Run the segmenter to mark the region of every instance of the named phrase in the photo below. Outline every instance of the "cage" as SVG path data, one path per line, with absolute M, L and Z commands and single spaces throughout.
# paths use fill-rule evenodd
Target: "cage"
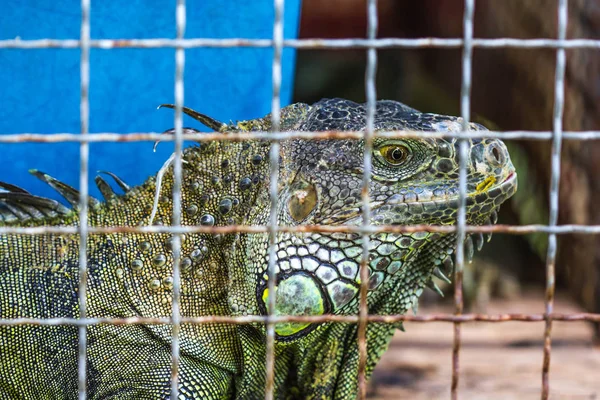
M 562 140 L 599 140 L 600 133 L 596 131 L 564 131 L 563 125 L 566 54 L 569 49 L 599 49 L 600 41 L 588 39 L 567 39 L 568 1 L 558 0 L 558 36 L 554 39 L 519 39 L 505 38 L 483 39 L 474 37 L 474 0 L 464 0 L 462 38 L 378 38 L 377 1 L 367 1 L 366 39 L 292 39 L 284 37 L 284 0 L 274 0 L 272 37 L 268 39 L 254 38 L 185 38 L 186 12 L 192 6 L 180 0 L 176 4 L 176 38 L 97 39 L 90 36 L 90 0 L 81 0 L 80 38 L 26 40 L 18 38 L 0 40 L 0 49 L 80 49 L 80 83 L 79 88 L 80 132 L 55 134 L 19 133 L 0 135 L 0 143 L 6 146 L 12 143 L 37 142 L 49 143 L 64 142 L 77 144 L 79 152 L 79 191 L 78 210 L 80 223 L 76 226 L 44 227 L 0 227 L 0 235 L 79 234 L 78 318 L 5 318 L 0 320 L 0 326 L 44 325 L 49 326 L 70 325 L 78 328 L 78 398 L 87 397 L 87 358 L 88 354 L 87 327 L 96 325 L 159 324 L 171 327 L 171 369 L 170 398 L 181 398 L 180 375 L 180 331 L 182 324 L 211 324 L 220 323 L 243 324 L 262 323 L 266 325 L 265 399 L 274 399 L 275 353 L 275 325 L 282 322 L 298 322 L 315 323 L 329 320 L 358 326 L 359 367 L 357 372 L 360 397 L 367 397 L 366 365 L 367 359 L 366 326 L 371 323 L 396 323 L 402 321 L 452 323 L 454 328 L 450 398 L 459 398 L 461 331 L 462 324 L 479 321 L 494 322 L 516 321 L 544 323 L 541 398 L 550 398 L 550 363 L 553 321 L 584 321 L 600 322 L 600 313 L 554 313 L 555 269 L 558 236 L 562 234 L 598 235 L 599 225 L 558 224 Z M 419 137 L 454 137 L 460 142 L 461 161 L 458 217 L 456 227 L 420 226 L 373 226 L 369 224 L 371 210 L 368 190 L 363 190 L 362 226 L 347 229 L 361 235 L 363 246 L 361 268 L 360 311 L 358 315 L 308 317 L 267 315 L 238 317 L 218 316 L 185 317 L 181 311 L 181 242 L 183 235 L 240 233 L 263 233 L 269 236 L 268 288 L 272 294 L 275 290 L 276 235 L 281 232 L 294 232 L 294 228 L 279 226 L 275 216 L 279 197 L 278 182 L 280 143 L 289 138 L 361 138 L 365 140 L 362 187 L 367 188 L 372 173 L 371 158 L 373 140 L 377 137 L 401 138 L 411 136 L 410 132 L 376 132 L 373 125 L 377 95 L 375 82 L 378 50 L 401 49 L 438 48 L 460 48 L 461 52 L 460 114 L 462 118 L 462 131 L 456 133 L 422 132 Z M 182 152 L 184 139 L 204 143 L 215 140 L 235 140 L 256 139 L 269 141 L 270 183 L 268 197 L 271 211 L 269 223 L 262 226 L 246 226 L 214 227 L 181 225 Z M 183 120 L 185 53 L 198 48 L 228 48 L 232 47 L 272 48 L 271 133 L 246 133 L 237 136 L 218 133 L 184 135 Z M 551 141 L 549 208 L 549 223 L 514 226 L 469 226 L 466 221 L 466 192 L 467 140 L 480 137 L 506 139 L 524 138 L 535 141 Z M 90 68 L 94 68 L 89 54 L 92 48 L 106 49 L 127 48 L 174 48 L 175 128 L 172 137 L 156 133 L 136 133 L 125 135 L 114 133 L 90 133 Z M 101 228 L 89 226 L 88 179 L 90 145 L 96 143 L 141 141 L 174 142 L 173 222 L 170 226 L 110 227 Z M 418 232 L 456 233 L 454 312 L 425 315 L 370 315 L 367 308 L 369 235 L 379 232 Z M 163 233 L 172 235 L 173 267 L 171 315 L 167 317 L 91 318 L 86 316 L 88 283 L 87 239 L 91 235 L 125 233 Z M 366 52 L 365 91 L 367 108 L 365 132 L 280 132 L 281 121 L 282 57 L 284 49 L 318 49 L 322 50 L 357 49 Z M 476 134 L 468 130 L 471 114 L 472 63 L 473 48 L 546 48 L 555 52 L 554 101 L 552 131 L 488 131 Z M 498 233 L 521 234 L 541 231 L 548 235 L 546 262 L 546 292 L 544 312 L 531 314 L 490 314 L 464 313 L 462 284 L 465 261 L 465 236 L 472 233 Z M 269 296 L 268 310 L 275 309 L 275 296 Z M 327 227 L 316 226 L 307 230 L 328 232 Z

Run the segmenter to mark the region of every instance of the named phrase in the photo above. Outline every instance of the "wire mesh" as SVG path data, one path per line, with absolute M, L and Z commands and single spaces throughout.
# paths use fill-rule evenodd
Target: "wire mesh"
M 279 193 L 278 187 L 280 143 L 272 140 L 269 152 L 270 177 L 269 186 L 270 213 L 269 226 L 269 251 L 268 270 L 268 290 L 271 295 L 267 298 L 268 306 L 267 320 L 266 363 L 266 390 L 265 399 L 270 400 L 274 399 L 275 381 L 275 324 L 272 320 L 276 307 L 275 285 L 276 277 L 277 237 L 278 231 L 277 209 Z M 283 31 L 283 12 L 284 0 L 274 0 L 275 15 L 273 28 L 272 88 L 271 115 L 272 132 L 278 132 L 280 128 L 280 110 L 281 66 Z
M 367 64 L 365 74 L 365 87 L 367 103 L 366 112 L 366 128 L 364 134 L 363 172 L 361 190 L 362 220 L 361 229 L 362 253 L 359 271 L 360 280 L 359 301 L 359 314 L 357 335 L 359 356 L 358 369 L 358 386 L 360 399 L 366 398 L 367 390 L 366 372 L 367 358 L 367 323 L 368 311 L 367 296 L 369 277 L 369 259 L 370 237 L 366 230 L 371 218 L 371 210 L 369 192 L 369 185 L 372 173 L 372 166 L 371 161 L 372 157 L 374 125 L 376 106 L 376 88 L 375 81 L 377 70 L 377 54 L 375 48 L 370 47 L 367 51 Z M 378 27 L 377 10 L 377 0 L 369 0 L 367 6 L 367 39 L 375 39 Z
M 549 203 L 550 207 L 549 216 L 549 226 L 556 226 L 558 221 L 558 204 L 560 172 L 560 158 L 562 143 L 562 122 L 564 110 L 564 86 L 566 57 L 565 48 L 558 48 L 556 52 L 556 63 L 554 95 L 553 128 L 553 134 L 551 154 L 551 169 Z M 546 279 L 545 312 L 546 317 L 544 335 L 542 378 L 542 400 L 549 399 L 549 379 L 551 348 L 552 321 L 548 316 L 553 312 L 555 285 L 555 265 L 557 250 L 557 235 L 551 232 L 548 236 L 548 242 L 546 262 Z M 567 19 L 567 0 L 559 0 L 558 7 L 558 39 L 566 39 Z
M 364 49 L 373 48 L 377 49 L 400 48 L 459 48 L 463 46 L 463 39 L 447 38 L 418 38 L 414 39 L 392 38 L 362 39 L 358 38 L 350 39 L 283 39 L 283 48 L 310 49 Z M 89 41 L 90 47 L 103 49 L 122 48 L 174 48 L 181 47 L 187 49 L 200 47 L 213 48 L 248 47 L 273 47 L 274 43 L 272 39 L 246 39 L 242 38 L 220 39 L 202 38 L 182 39 L 155 38 L 157 39 L 93 39 Z M 568 39 L 563 40 L 549 39 L 527 39 L 499 38 L 491 39 L 473 38 L 472 43 L 473 48 L 535 48 L 596 49 L 600 48 L 600 40 L 586 39 Z M 15 48 L 22 49 L 45 48 L 80 48 L 80 40 L 70 39 L 39 39 L 35 40 L 7 39 L 0 41 L 0 48 Z
M 0 40 L 0 49 L 80 48 L 80 133 L 47 134 L 25 133 L 0 136 L 0 143 L 43 142 L 78 142 L 80 149 L 80 172 L 79 227 L 0 227 L 0 234 L 38 235 L 43 234 L 76 234 L 80 236 L 79 282 L 78 286 L 80 318 L 28 318 L 0 319 L 0 326 L 37 325 L 46 326 L 69 325 L 78 327 L 78 399 L 86 399 L 87 327 L 100 324 L 123 325 L 144 324 L 148 325 L 167 324 L 172 326 L 171 397 L 178 398 L 180 352 L 179 333 L 181 324 L 241 324 L 266 323 L 266 399 L 274 398 L 275 356 L 275 324 L 282 322 L 336 323 L 358 324 L 359 369 L 358 376 L 360 398 L 366 397 L 367 323 L 426 322 L 447 322 L 454 323 L 451 398 L 459 398 L 460 324 L 476 322 L 545 322 L 541 398 L 549 398 L 552 321 L 600 321 L 600 313 L 554 313 L 553 307 L 557 234 L 600 234 L 600 226 L 558 225 L 558 194 L 560 175 L 560 153 L 563 140 L 599 140 L 600 131 L 565 132 L 562 128 L 566 49 L 600 49 L 600 40 L 566 39 L 568 1 L 558 0 L 558 39 L 473 39 L 474 0 L 465 0 L 463 39 L 421 38 L 413 39 L 377 38 L 377 1 L 369 0 L 367 6 L 367 39 L 283 39 L 283 0 L 274 0 L 273 39 L 219 39 L 201 38 L 185 39 L 186 7 L 184 0 L 176 1 L 176 39 L 127 39 L 95 40 L 90 38 L 90 0 L 81 0 L 80 39 Z M 263 139 L 270 141 L 270 218 L 268 226 L 181 226 L 182 145 L 182 108 L 184 101 L 184 82 L 185 50 L 196 47 L 273 47 L 271 112 L 272 132 L 261 133 L 185 135 L 186 139 L 198 141 Z M 181 278 L 180 271 L 181 234 L 267 233 L 269 237 L 268 293 L 274 293 L 276 237 L 279 232 L 360 233 L 363 240 L 361 271 L 360 310 L 358 315 L 285 316 L 275 315 L 275 296 L 269 296 L 268 316 L 216 316 L 186 317 L 180 313 Z M 460 142 L 459 209 L 456 226 L 373 226 L 369 224 L 370 216 L 368 185 L 371 173 L 371 150 L 374 137 L 402 138 L 409 137 L 457 138 Z M 276 215 L 278 193 L 279 143 L 290 138 L 311 139 L 365 139 L 362 199 L 363 224 L 359 226 L 278 226 Z M 109 49 L 122 47 L 139 48 L 175 48 L 175 136 L 166 137 L 159 133 L 136 133 L 125 135 L 107 132 L 89 135 L 89 48 Z M 549 225 L 496 226 L 471 226 L 466 224 L 466 140 L 481 137 L 511 139 L 552 140 L 551 163 Z M 86 301 L 87 285 L 87 236 L 107 233 L 168 233 L 173 235 L 173 271 L 172 316 L 167 318 L 88 318 Z M 173 226 L 103 227 L 88 227 L 88 167 L 89 143 L 106 142 L 156 141 L 174 141 Z M 396 48 L 462 48 L 461 116 L 463 132 L 374 132 L 373 123 L 375 114 L 377 49 Z M 407 233 L 424 232 L 456 233 L 455 313 L 422 315 L 368 315 L 367 298 L 369 236 L 381 232 Z M 367 125 L 364 132 L 280 132 L 281 53 L 285 47 L 300 49 L 364 49 L 368 52 L 365 79 L 367 103 Z M 553 131 L 469 132 L 472 53 L 474 48 L 501 48 L 556 48 L 556 63 L 553 123 Z M 468 232 L 524 234 L 539 232 L 548 233 L 545 309 L 541 314 L 464 314 L 461 282 L 464 259 L 463 242 Z
M 182 109 L 184 102 L 184 77 L 185 57 L 184 48 L 177 47 L 175 51 L 175 79 L 174 90 L 175 106 L 174 125 L 175 129 L 174 142 L 174 163 L 173 167 L 174 179 L 172 192 L 173 206 L 172 225 L 176 227 L 181 226 L 181 203 L 182 169 L 183 125 L 183 116 Z M 171 317 L 172 332 L 171 337 L 171 384 L 170 388 L 171 398 L 175 399 L 179 397 L 179 388 L 180 343 L 179 338 L 181 327 L 180 299 L 181 295 L 181 234 L 173 233 L 172 239 L 173 265 L 173 275 Z M 176 0 L 176 33 L 177 39 L 182 39 L 185 33 L 186 17 L 186 5 L 185 0 Z
M 79 312 L 81 318 L 86 318 L 87 314 L 87 249 L 88 227 L 88 182 L 87 178 L 88 172 L 89 142 L 83 141 L 79 143 L 80 151 L 80 171 L 79 182 L 80 186 L 79 209 L 79 221 L 78 232 L 80 237 L 78 298 Z M 82 18 L 81 16 L 80 39 L 81 50 L 80 61 L 80 128 L 82 136 L 89 133 L 89 90 L 90 66 L 89 58 L 90 48 L 89 44 L 90 38 L 90 0 L 81 0 Z M 79 400 L 85 400 L 87 396 L 87 326 L 83 325 L 78 327 L 78 394 Z
M 455 255 L 454 292 L 455 314 L 460 315 L 463 311 L 463 292 L 464 244 L 466 237 L 466 202 L 468 143 L 467 139 L 459 139 L 459 181 L 458 185 L 459 189 L 457 220 L 456 249 Z M 460 101 L 462 122 L 462 129 L 465 133 L 469 130 L 471 82 L 473 22 L 474 10 L 474 0 L 465 0 L 465 8 L 463 18 L 463 40 L 461 97 Z M 459 373 L 459 360 L 461 340 L 461 327 L 460 322 L 454 322 L 454 335 L 452 355 L 452 366 L 451 399 L 456 400 L 458 397 Z

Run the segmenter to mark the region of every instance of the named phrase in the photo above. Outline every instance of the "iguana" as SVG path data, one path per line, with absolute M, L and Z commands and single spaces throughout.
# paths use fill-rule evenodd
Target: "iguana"
M 458 188 L 458 147 L 456 139 L 374 138 L 373 173 L 369 188 L 373 225 L 454 224 L 457 216 Z M 198 144 L 183 150 L 182 224 L 207 226 L 242 225 L 266 225 L 269 220 L 269 141 L 222 141 Z M 363 140 L 313 140 L 287 139 L 280 146 L 278 224 L 283 225 L 361 225 L 361 189 L 364 144 Z M 266 314 L 268 234 L 237 234 L 222 235 L 188 234 L 182 239 L 182 286 L 181 309 L 183 316 L 234 316 Z M 89 236 L 87 263 L 89 271 L 87 300 L 89 317 L 168 317 L 171 313 L 172 283 L 171 235 L 121 233 Z M 331 314 L 354 315 L 358 314 L 359 266 L 362 252 L 360 235 L 353 233 L 278 233 L 276 314 L 311 315 Z M 77 235 L 26 235 L 4 234 L 0 236 L 0 316 L 4 319 L 20 317 L 78 317 L 78 264 L 79 244 Z M 180 398 L 215 399 L 257 399 L 265 397 L 265 327 L 260 324 L 183 324 L 181 331 Z M 335 323 L 312 324 L 287 322 L 276 325 L 275 398 L 354 399 L 357 393 L 357 324 Z M 170 395 L 170 325 L 95 325 L 88 328 L 88 396 L 93 399 L 116 398 L 166 398 Z M 73 326 L 24 326 L 0 326 L 0 393 L 3 398 L 77 398 L 77 328 Z M 382 233 L 371 236 L 368 301 L 369 314 L 402 314 L 414 304 L 435 275 L 444 279 L 452 269 L 456 235 L 420 232 L 409 234 Z M 515 192 L 518 182 L 505 145 L 498 139 L 471 139 L 467 167 L 467 223 L 479 225 L 495 223 L 498 207 Z M 52 186 L 74 206 L 71 210 L 55 200 L 37 197 L 16 186 L 4 183 L 0 198 L 0 226 L 78 225 L 78 191 L 44 173 L 32 170 L 33 174 Z M 154 177 L 132 188 L 111 174 L 125 194 L 117 194 L 101 175 L 95 180 L 106 201 L 89 200 L 90 226 L 136 226 L 150 224 L 157 182 Z M 365 130 L 366 106 L 342 99 L 325 99 L 313 105 L 297 103 L 281 109 L 281 131 Z M 422 113 L 395 101 L 377 101 L 374 124 L 375 130 L 461 131 L 461 118 Z M 368 323 L 367 375 L 373 370 L 399 324 Z M 183 111 L 218 132 L 270 131 L 271 117 L 225 124 L 187 108 Z M 153 224 L 171 224 L 173 167 L 165 168 Z M 468 256 L 474 248 L 470 234 L 465 242 Z M 482 246 L 483 236 L 475 234 L 475 247 Z M 471 130 L 484 130 L 483 126 L 471 123 Z

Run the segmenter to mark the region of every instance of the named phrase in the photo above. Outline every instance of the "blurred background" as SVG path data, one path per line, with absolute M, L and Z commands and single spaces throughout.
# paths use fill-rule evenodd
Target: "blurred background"
M 173 103 L 174 49 L 91 49 L 90 132 L 160 132 L 173 126 L 173 112 L 155 109 L 159 103 Z M 29 132 L 50 133 L 79 131 L 79 49 L 6 50 L 0 50 L 0 84 L 1 90 L 0 134 Z M 494 130 L 551 130 L 554 101 L 555 50 L 549 49 L 475 49 L 473 55 L 472 118 Z M 467 399 L 539 398 L 544 323 L 464 324 L 461 366 L 461 395 Z M 272 49 L 230 48 L 186 50 L 185 105 L 224 121 L 254 118 L 270 112 Z M 465 311 L 487 313 L 543 313 L 547 234 L 527 235 L 497 235 L 465 270 Z M 371 398 L 447 398 L 450 385 L 452 324 L 406 324 L 408 334 L 398 334 L 371 381 Z M 390 49 L 378 51 L 377 98 L 398 100 L 422 111 L 460 115 L 461 49 Z M 365 50 L 285 50 L 283 61 L 282 106 L 291 102 L 312 103 L 326 97 L 342 97 L 364 103 Z M 600 399 L 600 385 L 597 378 L 600 367 L 599 328 L 588 323 L 562 323 L 554 322 L 551 382 L 552 398 Z M 596 141 L 563 141 L 558 224 L 600 225 L 600 143 Z M 556 312 L 600 312 L 600 236 L 559 235 Z M 500 212 L 500 224 L 547 224 L 550 169 L 550 142 L 515 140 L 506 142 L 519 175 L 519 191 Z M 272 1 L 255 2 L 207 0 L 187 3 L 187 38 L 272 38 Z M 476 0 L 475 38 L 557 38 L 557 0 Z M 463 0 L 379 0 L 379 37 L 462 37 Z M 365 38 L 366 0 L 285 0 L 285 38 Z M 110 1 L 92 2 L 91 38 L 175 38 L 175 13 L 173 0 L 149 3 L 139 0 L 124 2 Z M 0 39 L 79 38 L 80 1 L 7 1 L 0 15 Z M 42 195 L 57 197 L 27 173 L 28 168 L 38 168 L 76 187 L 78 180 L 78 144 L 2 144 L 0 178 Z M 564 130 L 600 130 L 600 51 L 593 49 L 567 50 Z M 156 171 L 172 151 L 171 144 L 163 143 L 154 154 L 150 142 L 91 144 L 90 178 L 100 169 L 115 172 L 131 184 L 137 184 Z M 600 39 L 600 1 L 569 0 L 568 38 Z M 451 287 L 445 287 L 446 301 L 430 293 L 423 296 L 420 313 L 453 312 Z
M 471 113 L 474 120 L 494 130 L 528 130 L 551 131 L 554 102 L 555 50 L 549 49 L 490 49 L 474 48 Z M 463 326 L 461 373 L 461 397 L 472 399 L 539 398 L 544 324 L 510 323 L 497 324 L 467 324 Z M 547 234 L 519 235 L 495 235 L 465 270 L 465 291 L 466 311 L 486 313 L 543 313 Z M 407 398 L 416 399 L 447 398 L 451 372 L 452 324 L 407 324 L 408 335 L 398 334 L 377 369 L 372 384 L 373 398 Z M 460 116 L 461 53 L 460 49 L 391 49 L 378 51 L 377 97 L 398 100 L 422 111 Z M 595 372 L 600 365 L 599 330 L 597 325 L 582 323 L 572 324 L 554 322 L 551 372 L 551 398 L 587 399 L 600 398 L 600 383 Z M 361 50 L 310 50 L 298 52 L 294 99 L 310 103 L 324 97 L 344 97 L 361 102 L 365 101 L 364 78 L 367 52 Z M 559 203 L 559 224 L 600 225 L 600 143 L 596 141 L 563 141 Z M 592 235 L 560 235 L 558 239 L 556 312 L 600 312 L 600 237 Z M 505 141 L 519 175 L 519 190 L 500 214 L 500 224 L 548 224 L 548 199 L 550 172 L 550 141 Z M 480 38 L 557 38 L 557 0 L 476 0 L 473 36 Z M 462 38 L 463 0 L 432 0 L 410 1 L 379 0 L 379 37 L 417 38 L 424 37 Z M 600 52 L 595 49 L 568 49 L 565 88 L 564 130 L 600 130 Z M 303 0 L 300 34 L 301 38 L 330 38 L 365 37 L 367 16 L 365 0 Z M 567 38 L 600 39 L 600 1 L 570 0 Z M 448 294 L 442 302 L 432 291 L 422 297 L 419 313 L 453 312 L 452 288 L 445 288 Z
M 89 127 L 91 133 L 108 132 L 126 133 L 139 132 L 161 132 L 173 126 L 174 112 L 167 109 L 156 110 L 159 104 L 174 102 L 175 48 L 118 48 L 111 49 L 90 48 Z M 2 96 L 0 111 L 0 134 L 29 132 L 42 133 L 75 133 L 80 131 L 80 50 L 72 49 L 0 49 L 0 85 Z M 273 49 L 269 48 L 238 47 L 234 48 L 194 48 L 185 51 L 184 103 L 219 120 L 251 119 L 270 112 Z M 171 0 L 150 1 L 140 0 L 122 1 L 92 1 L 90 19 L 91 39 L 125 39 L 176 38 L 175 2 Z M 259 7 L 252 2 L 236 1 L 202 0 L 188 4 L 185 38 L 235 38 L 272 39 L 274 12 L 272 2 L 263 1 Z M 80 34 L 81 9 L 79 0 L 5 0 L 0 13 L 0 39 L 78 39 Z M 31 168 L 40 169 L 74 186 L 79 184 L 79 147 L 77 143 L 39 144 L 11 144 L 1 155 L 4 166 L 0 172 L 0 180 L 18 183 L 27 189 L 45 196 L 55 196 L 53 190 L 30 176 L 27 171 Z M 98 170 L 109 170 L 119 174 L 128 183 L 139 184 L 156 172 L 172 152 L 172 144 L 163 144 L 157 147 L 157 153 L 152 153 L 152 143 L 90 143 L 90 193 L 95 196 L 101 195 L 92 181 Z M 281 97 L 285 105 L 292 99 L 295 50 L 286 48 L 283 55 Z M 285 1 L 284 19 L 284 37 L 297 38 L 301 0 Z

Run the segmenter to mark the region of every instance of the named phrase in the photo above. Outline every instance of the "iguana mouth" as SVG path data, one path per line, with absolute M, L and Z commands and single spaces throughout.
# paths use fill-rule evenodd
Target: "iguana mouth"
M 430 225 L 447 225 L 456 223 L 456 212 L 458 208 L 459 198 L 456 187 L 452 187 L 448 190 L 453 194 L 413 201 L 404 201 L 402 194 L 394 195 L 384 201 L 376 201 L 371 203 L 372 215 L 371 225 L 412 225 L 422 223 Z M 517 175 L 513 169 L 499 184 L 482 191 L 475 190 L 467 193 L 466 202 L 468 223 L 478 225 L 483 224 L 489 219 L 491 214 L 496 212 L 500 205 L 517 191 Z M 338 213 L 334 217 L 340 222 L 343 218 L 344 224 L 357 225 L 362 222 L 362 214 L 360 209 L 357 208 Z M 430 219 L 430 215 L 437 212 L 443 212 L 437 220 Z
M 477 225 L 496 225 L 498 218 L 498 213 L 501 203 L 512 196 L 516 192 L 518 183 L 516 171 L 512 170 L 501 183 L 485 192 L 489 197 L 493 198 L 495 207 L 486 214 L 482 214 L 482 218 L 479 218 L 475 221 L 467 221 L 471 223 L 476 222 Z M 445 251 L 448 255 L 442 262 L 433 269 L 433 275 L 449 283 L 451 282 L 449 277 L 452 273 L 454 268 L 454 259 L 456 255 L 456 234 L 451 234 L 446 237 L 450 239 L 444 247 Z M 475 250 L 479 251 L 483 248 L 484 241 L 491 241 L 492 233 L 487 233 L 485 239 L 483 233 L 467 233 L 464 240 L 464 257 L 467 262 L 472 262 Z M 429 287 L 437 291 L 434 285 L 429 285 Z
M 517 172 L 513 171 L 509 173 L 507 177 L 506 177 L 502 183 L 504 183 L 508 181 L 516 178 L 516 173 Z
M 493 199 L 493 209 L 499 207 L 503 202 L 509 198 L 516 192 L 518 183 L 516 172 L 513 170 L 498 184 L 484 191 L 478 192 L 474 192 L 467 194 L 467 206 L 470 206 L 474 204 L 485 204 L 491 200 L 488 199 Z M 456 199 L 458 202 L 458 195 Z
M 516 192 L 518 183 L 516 171 L 512 170 L 500 184 L 490 189 L 488 192 L 491 191 L 499 190 L 507 195 L 506 199 Z

